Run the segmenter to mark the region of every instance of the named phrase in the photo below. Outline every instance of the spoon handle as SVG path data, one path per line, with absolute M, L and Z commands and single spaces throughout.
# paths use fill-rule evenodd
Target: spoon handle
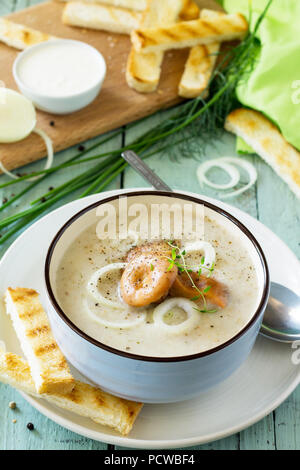
M 157 190 L 172 192 L 172 189 L 161 180 L 150 168 L 135 152 L 129 150 L 122 152 L 122 156 L 126 162 L 138 172 L 146 180 Z

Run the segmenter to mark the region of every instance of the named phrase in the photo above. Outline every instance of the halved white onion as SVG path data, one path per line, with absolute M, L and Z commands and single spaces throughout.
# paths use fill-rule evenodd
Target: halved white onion
M 32 132 L 36 125 L 36 112 L 33 103 L 27 98 L 21 94 L 13 90 L 1 87 L 0 92 L 0 143 L 10 143 L 19 141 L 27 137 Z
M 180 334 L 188 331 L 192 329 L 198 325 L 201 317 L 201 314 L 195 310 L 196 304 L 193 302 L 185 298 L 174 298 L 168 299 L 163 302 L 154 309 L 153 314 L 153 319 L 154 323 L 157 327 L 165 329 L 168 332 L 172 334 Z M 167 324 L 164 320 L 164 316 L 174 307 L 178 307 L 183 309 L 187 315 L 187 319 L 180 324 L 172 325 Z
M 233 166 L 236 165 L 246 170 L 249 176 L 249 183 L 243 187 L 230 193 L 220 195 L 221 198 L 225 199 L 233 197 L 242 194 L 255 184 L 257 180 L 257 172 L 254 166 L 250 163 L 244 160 L 234 157 L 224 157 L 216 159 L 209 160 L 199 165 L 197 172 L 197 176 L 201 186 L 203 183 L 212 188 L 217 189 L 224 190 L 234 188 L 239 182 L 241 177 L 240 172 Z M 223 184 L 219 184 L 211 182 L 206 176 L 206 174 L 212 167 L 218 167 L 222 169 L 229 175 L 231 179 L 229 183 Z
M 136 317 L 134 320 L 130 321 L 130 320 L 122 322 L 119 321 L 113 322 L 102 318 L 90 310 L 87 300 L 85 298 L 84 304 L 88 314 L 90 317 L 92 319 L 103 326 L 115 329 L 128 329 L 136 326 L 142 323 L 145 323 L 146 319 L 146 313 L 144 312 L 138 312 L 136 313 Z M 124 314 L 126 312 L 127 314 L 126 310 L 124 310 Z
M 48 135 L 42 130 L 36 127 L 36 112 L 33 103 L 23 95 L 13 90 L 5 88 L 0 88 L 0 143 L 11 143 L 20 141 L 27 137 L 31 132 L 35 132 L 37 134 L 44 140 L 47 151 L 47 159 L 44 169 L 48 169 L 52 167 L 54 153 L 52 141 Z M 0 170 L 12 179 L 18 179 L 20 178 L 5 168 L 4 164 L 0 160 Z M 26 181 L 31 182 L 39 179 L 42 175 L 26 179 Z
M 184 247 L 182 251 L 185 251 L 187 255 L 188 253 L 198 252 L 204 256 L 204 266 L 207 268 L 212 268 L 212 266 L 214 266 L 216 259 L 216 255 L 214 247 L 208 242 L 202 241 L 196 241 L 194 242 L 189 244 Z M 191 267 L 192 271 L 198 272 L 199 270 L 200 265 L 197 267 Z
M 100 303 L 103 305 L 108 306 L 114 308 L 120 308 L 121 306 L 120 302 L 115 302 L 105 298 L 99 291 L 97 288 L 97 285 L 100 278 L 109 272 L 124 269 L 128 263 L 113 263 L 108 265 L 101 268 L 94 273 L 90 279 L 87 285 L 87 289 L 90 295 Z
M 44 168 L 46 170 L 52 167 L 54 154 L 53 149 L 52 141 L 48 135 L 43 131 L 40 129 L 36 128 L 32 130 L 44 139 L 47 151 L 47 157 L 46 164 Z M 0 162 L 0 170 L 5 174 L 11 178 L 16 180 L 20 178 L 14 174 L 5 168 L 5 167 L 1 161 Z M 40 175 L 30 178 L 29 177 L 26 181 L 30 182 L 35 181 L 43 176 L 44 175 Z

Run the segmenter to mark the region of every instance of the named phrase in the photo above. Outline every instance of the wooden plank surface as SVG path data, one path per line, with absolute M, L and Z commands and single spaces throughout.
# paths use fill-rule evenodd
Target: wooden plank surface
M 95 442 L 68 431 L 44 417 L 34 409 L 13 389 L 0 384 L 0 449 L 59 449 L 72 450 L 107 449 L 106 444 Z M 258 157 L 246 157 L 254 163 L 258 171 L 259 177 L 256 187 L 230 203 L 257 218 L 282 238 L 298 257 L 300 257 L 300 207 L 299 202 L 275 173 Z M 283 449 L 300 450 L 300 386 L 279 408 L 266 418 L 242 432 L 221 440 L 193 448 L 193 450 L 266 450 Z M 207 188 L 200 188 L 194 173 L 198 165 L 196 153 L 188 159 L 181 159 L 177 162 L 172 162 L 167 154 L 151 157 L 148 161 L 151 167 L 173 188 L 189 190 L 199 194 L 216 197 L 217 193 Z M 37 187 L 35 191 L 21 201 L 18 206 L 10 209 L 8 215 L 27 206 L 29 201 L 39 195 L 49 187 L 64 181 L 65 176 L 62 174 L 51 178 Z M 127 169 L 122 177 L 116 180 L 108 189 L 119 187 L 135 187 L 148 185 L 131 169 Z M 234 138 L 225 134 L 223 142 L 207 149 L 207 158 L 222 156 L 223 152 L 234 154 Z M 9 13 L 15 8 L 21 8 L 41 2 L 40 0 L 0 0 L 0 15 Z M 108 144 L 106 148 L 117 148 L 126 139 L 132 139 L 134 132 L 142 132 L 150 128 L 156 117 L 139 125 L 137 130 L 125 132 Z M 56 161 L 63 161 L 76 153 L 76 147 L 63 152 L 56 156 Z M 36 171 L 42 164 L 37 162 L 26 167 L 26 171 Z M 14 412 L 7 407 L 10 400 L 15 400 L 19 408 Z M 34 422 L 36 430 L 32 433 L 25 428 L 28 421 Z M 12 190 L 8 189 L 0 191 L 0 198 L 11 196 Z M 10 245 L 11 241 L 0 250 L 0 257 Z M 215 173 L 216 181 L 222 181 L 222 175 Z M 74 175 L 80 170 L 75 168 L 71 170 Z M 1 182 L 5 181 L 6 177 L 1 176 Z M 12 423 L 13 418 L 17 419 L 16 424 Z M 94 139 L 89 145 L 98 140 Z

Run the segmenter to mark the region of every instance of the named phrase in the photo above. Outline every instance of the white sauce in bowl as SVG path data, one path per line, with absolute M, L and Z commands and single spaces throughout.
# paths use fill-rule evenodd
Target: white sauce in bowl
M 98 51 L 87 44 L 76 41 L 61 40 L 45 43 L 33 48 L 25 54 L 19 62 L 17 68 L 18 77 L 25 86 L 39 94 L 54 97 L 59 97 L 79 94 L 95 86 L 105 74 L 105 63 Z

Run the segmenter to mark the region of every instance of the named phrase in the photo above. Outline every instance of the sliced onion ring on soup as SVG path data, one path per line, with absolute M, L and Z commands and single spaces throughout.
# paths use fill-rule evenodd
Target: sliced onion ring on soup
M 133 320 L 117 321 L 113 322 L 103 318 L 92 311 L 89 307 L 87 300 L 85 298 L 84 303 L 84 305 L 89 316 L 92 319 L 98 323 L 106 327 L 116 329 L 127 329 L 132 328 L 142 323 L 146 323 L 146 313 L 142 312 L 139 312 L 135 314 L 135 318 Z M 128 311 L 124 310 L 124 314 L 128 315 Z
M 204 257 L 204 266 L 207 268 L 212 268 L 215 264 L 216 259 L 216 255 L 214 247 L 209 243 L 204 241 L 196 241 L 186 245 L 185 247 L 181 250 L 187 254 L 198 252 Z M 197 266 L 193 266 L 189 268 L 193 271 L 198 272 L 201 267 L 201 265 Z
M 94 273 L 90 279 L 87 285 L 87 289 L 90 295 L 99 303 L 106 306 L 113 308 L 119 308 L 122 306 L 120 302 L 115 302 L 110 300 L 106 298 L 102 295 L 97 287 L 98 283 L 102 276 L 103 276 L 110 272 L 124 269 L 128 263 L 112 263 L 101 268 Z
M 153 319 L 154 323 L 158 328 L 162 328 L 166 331 L 172 334 L 179 334 L 184 333 L 194 328 L 199 324 L 201 319 L 201 315 L 196 309 L 196 304 L 193 302 L 185 298 L 176 297 L 176 298 L 167 299 L 155 308 L 153 312 Z M 164 320 L 165 315 L 169 313 L 173 307 L 178 307 L 182 309 L 186 312 L 187 318 L 181 323 L 173 325 L 167 324 Z

